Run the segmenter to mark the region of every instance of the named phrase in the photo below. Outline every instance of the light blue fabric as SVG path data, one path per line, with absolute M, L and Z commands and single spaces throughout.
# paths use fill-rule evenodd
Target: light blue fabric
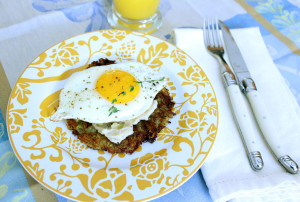
M 45 0 L 33 0 L 32 4 L 33 8 L 41 12 L 47 12 L 60 11 L 64 13 L 64 14 L 70 21 L 75 22 L 90 21 L 85 31 L 87 32 L 107 28 L 108 26 L 104 9 L 104 2 L 102 1 L 88 2 L 82 5 L 82 2 L 78 3 L 78 1 L 74 0 L 67 1 L 61 0 L 55 0 L 51 1 Z
M 63 12 L 66 17 L 73 22 L 80 22 L 89 20 L 90 22 L 85 31 L 87 32 L 109 28 L 106 18 L 105 4 L 109 3 L 106 1 L 98 1 L 88 2 L 84 4 L 75 0 L 71 0 L 67 1 L 63 0 L 33 0 L 32 4 L 33 8 L 41 12 L 46 12 L 59 11 Z M 166 0 L 161 2 L 160 7 L 160 11 L 163 17 L 167 12 L 167 11 L 171 9 L 171 5 L 169 1 L 170 0 Z
M 56 194 L 57 200 L 60 202 L 66 202 L 69 200 L 67 199 L 66 198 Z
M 27 180 L 22 168 L 13 151 L 9 142 L 8 136 L 6 130 L 6 126 L 0 109 L 0 168 L 0 201 L 35 201 L 28 184 Z
M 237 28 L 246 27 L 259 26 L 264 40 L 271 55 L 275 64 L 277 65 L 281 73 L 285 79 L 289 87 L 296 98 L 298 103 L 300 103 L 300 60 L 299 55 L 293 54 L 289 48 L 278 39 L 274 35 L 269 32 L 248 14 L 242 14 L 234 17 L 226 21 L 230 28 Z M 284 35 L 296 44 L 297 47 L 300 48 L 300 8 L 294 5 L 287 0 L 245 0 L 250 5 L 261 15 L 265 18 L 278 30 Z

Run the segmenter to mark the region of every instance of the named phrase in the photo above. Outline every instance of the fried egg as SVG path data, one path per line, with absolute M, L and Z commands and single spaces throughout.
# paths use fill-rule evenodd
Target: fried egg
M 101 66 L 96 66 L 76 73 L 71 76 L 66 83 L 60 94 L 59 101 L 59 106 L 56 112 L 49 118 L 54 121 L 59 121 L 65 119 L 73 119 L 82 120 L 93 124 L 96 129 L 101 133 L 106 135 L 112 142 L 119 142 L 129 135 L 133 133 L 133 125 L 137 123 L 141 120 L 147 120 L 157 106 L 157 102 L 154 99 L 157 93 L 166 86 L 166 81 L 162 74 L 141 63 L 132 62 Z

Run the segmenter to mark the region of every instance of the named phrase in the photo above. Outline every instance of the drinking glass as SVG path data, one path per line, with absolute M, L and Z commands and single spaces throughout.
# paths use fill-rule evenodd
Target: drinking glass
M 113 0 L 111 9 L 109 11 L 107 17 L 109 23 L 113 28 L 120 29 L 124 29 L 137 31 L 145 33 L 150 33 L 156 31 L 161 26 L 162 22 L 162 18 L 158 8 L 160 0 Z

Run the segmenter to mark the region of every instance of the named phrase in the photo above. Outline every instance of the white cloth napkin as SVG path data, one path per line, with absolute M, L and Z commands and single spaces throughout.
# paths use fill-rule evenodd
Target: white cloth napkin
M 206 50 L 203 41 L 202 30 L 198 29 L 174 29 L 176 45 L 192 57 L 200 66 L 204 70 L 212 84 L 217 97 L 219 113 L 219 122 L 218 131 L 215 143 L 212 150 L 201 169 L 213 201 L 286 201 L 284 200 L 300 201 L 300 174 L 293 175 L 286 172 L 273 157 L 264 142 L 260 135 L 260 131 L 256 127 L 256 135 L 265 165 L 262 171 L 256 172 L 253 171 L 250 166 L 231 112 L 230 105 L 220 75 L 219 66 L 216 60 Z M 270 112 L 277 129 L 280 135 L 280 142 L 288 154 L 300 165 L 300 111 L 296 101 L 269 55 L 258 28 L 241 29 L 231 31 L 240 49 L 250 72 L 264 101 L 268 111 Z

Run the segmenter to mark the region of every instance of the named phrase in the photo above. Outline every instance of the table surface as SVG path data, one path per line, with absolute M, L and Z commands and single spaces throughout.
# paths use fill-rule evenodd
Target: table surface
M 68 1 L 62 0 L 12 0 L 8 1 L 0 0 L 0 88 L 1 92 L 0 99 L 1 112 L 0 117 L 0 199 L 4 201 L 18 200 L 25 201 L 43 201 L 46 197 L 48 201 L 66 201 L 68 200 L 51 192 L 37 183 L 24 171 L 14 155 L 8 140 L 4 119 L 6 112 L 6 106 L 11 89 L 26 66 L 37 56 L 42 52 L 53 45 L 69 37 L 86 32 L 110 28 L 106 20 L 106 13 L 111 1 L 105 0 L 72 0 Z M 177 28 L 202 28 L 202 18 L 214 16 L 222 20 L 231 28 L 259 27 L 270 54 L 296 99 L 300 104 L 300 57 L 300 0 L 294 0 L 184 0 L 161 0 L 160 11 L 163 17 L 163 25 L 154 35 L 168 41 L 172 42 L 172 29 Z M 195 175 L 180 187 L 168 194 L 153 201 L 212 201 L 200 170 Z

